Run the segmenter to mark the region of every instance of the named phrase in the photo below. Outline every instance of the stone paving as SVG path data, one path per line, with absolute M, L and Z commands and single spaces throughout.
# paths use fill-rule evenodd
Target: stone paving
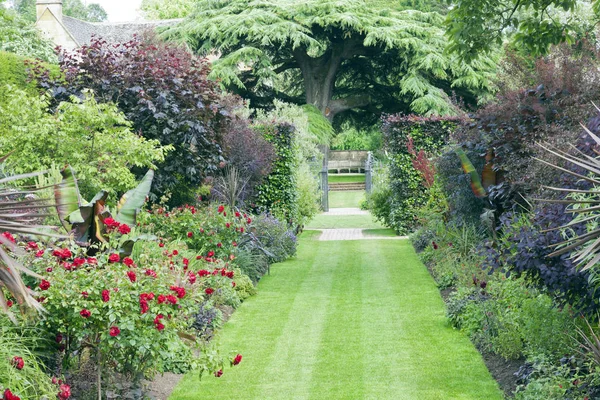
M 351 229 L 319 229 L 322 233 L 319 238 L 320 241 L 347 240 L 390 240 L 407 239 L 407 236 L 375 236 L 373 235 L 369 236 L 365 236 L 363 232 L 365 229 L 353 228 Z
M 316 229 L 322 232 L 319 238 L 320 241 L 353 240 L 390 240 L 407 239 L 407 236 L 387 236 L 365 235 L 364 232 L 367 229 L 357 228 L 347 228 L 343 229 Z M 370 215 L 369 211 L 362 210 L 358 208 L 332 208 L 327 212 L 323 213 L 323 215 L 334 216 L 357 215 Z

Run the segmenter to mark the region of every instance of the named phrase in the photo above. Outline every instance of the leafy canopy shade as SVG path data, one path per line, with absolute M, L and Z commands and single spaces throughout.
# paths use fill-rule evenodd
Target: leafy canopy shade
M 454 5 L 447 16 L 449 49 L 467 60 L 477 58 L 481 52 L 491 52 L 496 45 L 501 45 L 507 35 L 511 36 L 518 48 L 524 49 L 527 53 L 537 55 L 546 53 L 550 45 L 565 42 L 573 42 L 578 35 L 590 37 L 600 12 L 600 2 L 596 0 L 591 1 L 563 0 L 463 0 L 455 1 L 447 0 Z
M 453 91 L 471 103 L 493 91 L 491 81 L 495 65 L 491 58 L 482 58 L 469 65 L 445 54 L 444 19 L 440 14 L 410 10 L 396 11 L 373 6 L 362 0 L 306 0 L 216 0 L 197 3 L 194 10 L 185 21 L 164 33 L 166 37 L 184 41 L 194 50 L 202 54 L 218 53 L 222 56 L 214 63 L 210 77 L 221 81 L 225 87 L 236 90 L 259 106 L 261 102 L 276 97 L 299 104 L 312 104 L 329 118 L 349 110 L 362 108 L 375 113 L 400 111 L 427 114 L 453 114 L 454 108 L 448 98 Z

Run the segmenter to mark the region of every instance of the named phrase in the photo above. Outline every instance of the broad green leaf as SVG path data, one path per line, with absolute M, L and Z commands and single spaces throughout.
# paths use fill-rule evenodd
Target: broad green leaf
M 143 206 L 150 191 L 154 174 L 154 170 L 149 170 L 137 187 L 125 193 L 121 198 L 117 206 L 117 214 L 115 218 L 116 221 L 132 226 L 136 224 L 136 215 L 139 209 Z

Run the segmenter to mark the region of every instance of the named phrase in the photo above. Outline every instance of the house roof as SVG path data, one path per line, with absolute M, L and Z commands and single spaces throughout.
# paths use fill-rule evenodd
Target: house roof
M 132 39 L 135 34 L 140 34 L 147 30 L 162 26 L 170 26 L 182 20 L 178 19 L 155 21 L 141 21 L 113 23 L 91 23 L 67 16 L 62 16 L 62 23 L 73 37 L 79 45 L 86 45 L 90 43 L 93 36 L 100 37 L 111 43 L 119 43 L 126 42 Z

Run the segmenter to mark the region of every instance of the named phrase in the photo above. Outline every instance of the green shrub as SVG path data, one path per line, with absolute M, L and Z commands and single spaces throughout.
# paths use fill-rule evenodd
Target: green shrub
M 438 154 L 447 141 L 449 135 L 456 127 L 460 120 L 456 118 L 426 118 L 415 116 L 394 115 L 386 118 L 383 123 L 382 128 L 384 135 L 385 146 L 388 152 L 391 195 L 389 200 L 390 204 L 390 212 L 387 218 L 382 219 L 389 227 L 394 228 L 399 234 L 408 234 L 417 224 L 416 215 L 418 209 L 428 200 L 428 192 L 423 183 L 422 174 L 413 167 L 413 156 L 409 153 L 408 146 L 409 138 L 412 138 L 415 151 L 422 150 L 430 156 Z
M 380 149 L 382 145 L 382 135 L 381 130 L 377 127 L 373 127 L 366 129 L 358 129 L 348 124 L 341 125 L 341 132 L 333 139 L 331 148 L 334 150 L 363 150 L 376 151 Z
M 43 38 L 38 28 L 32 23 L 21 17 L 11 10 L 7 10 L 2 6 L 0 6 L 0 51 L 11 52 L 23 57 L 36 58 L 49 62 L 56 62 L 57 58 L 53 50 L 54 46 L 50 40 Z
M 295 136 L 295 128 L 290 124 L 264 124 L 256 126 L 268 141 L 274 145 L 276 157 L 272 165 L 272 169 L 269 175 L 265 177 L 263 182 L 258 188 L 255 203 L 258 210 L 272 213 L 291 224 L 299 222 L 297 178 L 298 160 L 296 156 Z
M 77 174 L 82 195 L 86 198 L 91 198 L 99 191 L 104 189 L 110 192 L 124 192 L 135 186 L 136 178 L 130 169 L 135 167 L 146 168 L 155 168 L 154 163 L 163 160 L 170 147 L 161 147 L 158 141 L 144 139 L 131 130 L 131 125 L 118 110 L 115 105 L 98 103 L 90 92 L 83 100 L 72 97 L 71 101 L 60 103 L 56 111 L 52 113 L 49 107 L 49 99 L 45 96 L 31 96 L 24 91 L 11 86 L 4 103 L 0 105 L 0 148 L 3 154 L 14 150 L 13 154 L 7 161 L 7 168 L 17 173 L 26 173 L 58 166 L 71 165 Z

